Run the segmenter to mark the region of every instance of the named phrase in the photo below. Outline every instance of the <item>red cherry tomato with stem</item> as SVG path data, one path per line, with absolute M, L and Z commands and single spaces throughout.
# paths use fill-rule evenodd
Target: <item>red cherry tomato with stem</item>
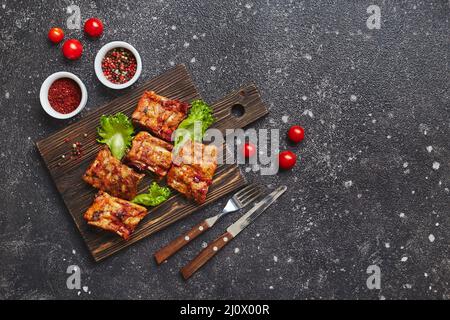
M 279 155 L 279 167 L 282 169 L 287 170 L 291 169 L 295 165 L 297 158 L 295 154 L 293 152 L 289 151 L 282 151 Z
M 249 158 L 253 157 L 256 153 L 256 146 L 252 143 L 245 143 L 243 146 L 242 151 L 243 155 L 247 158 Z
M 87 34 L 92 37 L 100 37 L 103 32 L 103 24 L 101 20 L 97 18 L 91 18 L 87 20 L 84 25 L 84 30 L 86 33 Z
M 304 128 L 300 126 L 296 125 L 292 126 L 291 126 L 288 132 L 288 136 L 291 141 L 297 143 L 301 142 L 304 138 Z
M 62 49 L 63 53 L 63 54 L 67 59 L 74 60 L 80 58 L 82 54 L 83 48 L 81 42 L 75 39 L 70 39 L 64 42 Z
M 48 39 L 52 42 L 56 44 L 62 41 L 64 37 L 64 32 L 61 28 L 55 27 L 54 27 L 50 29 L 48 33 Z

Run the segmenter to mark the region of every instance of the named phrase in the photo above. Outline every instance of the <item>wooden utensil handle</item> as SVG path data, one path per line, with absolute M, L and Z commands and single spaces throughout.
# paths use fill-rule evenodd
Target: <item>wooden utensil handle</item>
M 190 230 L 186 233 L 178 237 L 162 248 L 155 252 L 154 256 L 157 263 L 160 264 L 166 260 L 194 239 L 203 233 L 210 228 L 210 227 L 206 221 L 207 220 L 203 220 L 203 221 L 196 225 Z
M 208 261 L 234 237 L 227 231 L 211 243 L 205 248 L 191 261 L 181 269 L 182 276 L 186 281 L 190 277 Z

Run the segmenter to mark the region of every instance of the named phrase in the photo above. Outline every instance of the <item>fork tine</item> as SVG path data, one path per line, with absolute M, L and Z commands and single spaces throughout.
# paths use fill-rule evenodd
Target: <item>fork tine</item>
M 253 195 L 253 196 L 246 199 L 242 202 L 241 203 L 241 207 L 244 207 L 250 204 L 250 203 L 255 202 L 259 197 L 260 199 L 261 193 L 257 193 Z
M 242 189 L 237 193 L 233 196 L 238 200 L 248 194 L 258 187 L 254 184 L 251 184 Z
M 250 193 L 244 197 L 238 200 L 241 202 L 242 206 L 246 206 L 248 204 L 259 197 L 262 193 L 260 189 L 258 188 L 257 188 Z
M 243 195 L 242 195 L 238 197 L 239 201 L 242 201 L 247 198 L 253 195 L 254 193 L 259 192 L 259 189 L 257 188 L 252 188 L 254 189 L 250 190 Z

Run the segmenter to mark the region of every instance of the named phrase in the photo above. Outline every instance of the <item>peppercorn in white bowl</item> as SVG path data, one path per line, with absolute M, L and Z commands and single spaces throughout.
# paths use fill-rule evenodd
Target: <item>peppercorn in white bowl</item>
M 141 58 L 137 50 L 133 46 L 126 42 L 120 41 L 113 41 L 103 46 L 99 51 L 96 56 L 94 64 L 95 72 L 99 80 L 106 86 L 113 89 L 123 89 L 132 85 L 140 76 L 142 69 L 142 63 Z

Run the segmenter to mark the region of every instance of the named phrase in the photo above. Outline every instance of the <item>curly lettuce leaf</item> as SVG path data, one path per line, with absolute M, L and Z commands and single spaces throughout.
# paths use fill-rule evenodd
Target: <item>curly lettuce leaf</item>
M 118 114 L 108 116 L 104 115 L 100 118 L 100 125 L 97 129 L 98 135 L 102 138 L 98 138 L 97 141 L 108 145 L 111 152 L 113 156 L 120 160 L 124 155 L 126 151 L 130 146 L 133 137 L 134 129 L 133 125 L 130 119 L 124 114 L 119 112 Z
M 146 206 L 156 206 L 167 200 L 170 196 L 170 189 L 167 187 L 163 187 L 159 186 L 156 182 L 152 182 L 152 183 L 147 193 L 137 195 L 132 201 L 134 203 Z
M 205 133 L 208 128 L 215 120 L 212 114 L 213 112 L 212 108 L 202 100 L 194 100 L 191 104 L 187 118 L 182 121 L 175 132 L 175 148 L 183 144 L 186 140 L 190 139 L 197 142 L 201 142 Z

